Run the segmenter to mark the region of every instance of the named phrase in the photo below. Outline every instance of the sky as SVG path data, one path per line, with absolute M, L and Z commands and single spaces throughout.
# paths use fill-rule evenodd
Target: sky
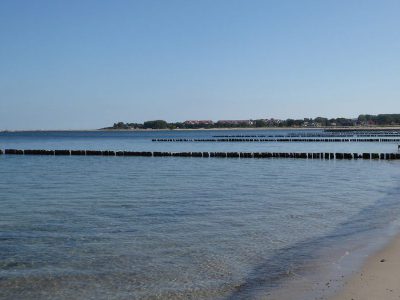
M 64 0 L 0 0 L 0 130 L 45 129 L 91 129 L 109 126 L 116 122 L 140 122 L 157 119 L 180 121 L 191 119 L 234 119 L 328 117 L 355 117 L 361 114 L 400 113 L 400 0 L 394 0 L 226 0 L 146 0 L 140 1 Z

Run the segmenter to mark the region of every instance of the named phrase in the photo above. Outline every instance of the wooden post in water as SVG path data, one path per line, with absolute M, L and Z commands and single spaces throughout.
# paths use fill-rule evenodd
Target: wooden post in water
M 362 159 L 364 159 L 369 160 L 371 157 L 370 153 L 363 153 L 362 155 Z
M 4 151 L 0 149 L 0 155 L 43 155 L 66 156 L 117 156 L 158 157 L 202 157 L 206 158 L 210 157 L 231 158 L 286 158 L 307 159 L 344 160 L 360 159 L 369 160 L 400 160 L 400 153 L 364 153 L 360 154 L 356 153 L 309 153 L 299 152 L 295 153 L 291 152 L 241 152 L 163 152 L 157 151 L 153 152 L 117 151 L 113 151 L 107 150 L 103 151 L 95 150 L 48 150 L 28 149 L 24 150 L 12 149 L 5 149 Z

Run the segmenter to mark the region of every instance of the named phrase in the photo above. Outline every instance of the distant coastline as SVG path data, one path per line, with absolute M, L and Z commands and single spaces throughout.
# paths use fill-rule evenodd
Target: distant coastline
M 172 130 L 181 129 L 232 129 L 236 130 L 241 128 L 248 129 L 266 128 L 271 129 L 280 128 L 278 129 L 297 128 L 313 128 L 322 129 L 326 128 L 361 127 L 388 126 L 400 126 L 400 114 L 379 114 L 377 115 L 360 115 L 356 118 L 329 118 L 323 117 L 296 119 L 285 119 L 285 120 L 273 118 L 260 119 L 230 120 L 219 120 L 215 122 L 212 120 L 188 120 L 181 122 L 169 122 L 160 119 L 156 120 L 146 121 L 142 123 L 128 122 L 117 122 L 112 125 L 101 129 L 114 130 L 155 129 L 168 129 Z
M 11 132 L 9 133 L 28 132 L 100 132 L 145 132 L 168 131 L 219 131 L 217 130 L 223 131 L 236 130 L 245 131 L 249 130 L 254 131 L 269 130 L 273 131 L 296 130 L 302 131 L 307 130 L 318 130 L 341 131 L 358 131 L 356 130 L 364 131 L 387 130 L 400 130 L 400 125 L 398 126 L 369 126 L 335 127 L 256 127 L 237 127 L 215 128 L 188 128 L 166 129 L 154 129 L 150 128 L 146 129 L 114 129 L 110 128 L 90 129 L 48 129 L 26 130 L 0 130 L 0 133 L 4 133 Z
M 400 130 L 400 125 L 398 126 L 365 126 L 343 127 L 236 127 L 214 128 L 188 128 L 166 129 L 107 129 L 105 128 L 94 130 L 97 131 L 145 131 L 143 132 L 150 131 L 208 131 L 227 130 L 225 131 L 234 130 L 243 130 L 241 131 L 252 130 L 256 131 L 259 130 L 273 130 L 277 131 L 292 130 L 319 130 L 342 131 L 349 131 L 360 130 L 364 131 L 373 130 Z
M 120 122 L 115 122 L 112 126 L 94 129 L 47 129 L 25 130 L 16 130 L 8 129 L 0 130 L 0 132 L 56 132 L 79 131 L 83 132 L 98 131 L 169 131 L 173 130 L 180 131 L 203 130 L 304 130 L 346 131 L 363 130 L 400 130 L 400 114 L 380 114 L 376 115 L 360 115 L 356 118 L 327 118 L 323 117 L 296 119 L 288 119 L 284 120 L 272 118 L 268 119 L 227 120 L 219 120 L 215 122 L 211 120 L 187 120 L 183 122 L 168 122 L 164 120 L 156 120 L 146 121 L 142 123 Z

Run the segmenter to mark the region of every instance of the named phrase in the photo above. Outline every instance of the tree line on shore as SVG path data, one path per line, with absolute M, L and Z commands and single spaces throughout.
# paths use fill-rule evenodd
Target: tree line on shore
M 113 126 L 104 128 L 105 129 L 125 130 L 134 129 L 194 129 L 231 128 L 245 128 L 282 127 L 316 127 L 342 127 L 365 126 L 393 126 L 400 125 L 400 114 L 385 114 L 371 115 L 365 114 L 353 119 L 345 118 L 329 118 L 319 117 L 315 118 L 293 119 L 279 120 L 281 119 L 267 119 L 245 120 L 223 120 L 215 122 L 207 120 L 208 121 L 195 120 L 180 122 L 168 122 L 164 120 L 154 120 L 141 123 L 118 122 L 113 124 Z

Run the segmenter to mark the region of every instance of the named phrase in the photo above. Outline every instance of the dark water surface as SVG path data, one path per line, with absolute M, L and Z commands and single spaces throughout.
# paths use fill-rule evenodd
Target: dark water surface
M 400 210 L 400 163 L 395 161 L 333 161 L 278 159 L 257 160 L 253 159 L 110 157 L 67 157 L 11 156 L 1 155 L 0 161 L 0 299 L 241 299 L 264 298 L 269 292 L 295 273 L 299 276 L 317 272 L 317 266 L 339 264 L 343 251 L 360 247 L 371 237 L 385 234 L 387 227 L 396 227 Z M 208 136 L 216 132 L 73 133 L 0 133 L 0 148 L 43 149 L 85 149 L 160 150 L 180 151 L 200 148 L 212 151 L 223 149 L 233 151 L 230 144 L 159 144 L 151 142 L 151 138 L 164 138 L 171 135 Z M 235 144 L 231 146 L 240 151 L 265 147 L 292 147 L 290 151 L 312 151 L 329 145 L 304 143 L 287 145 Z M 366 152 L 395 145 L 338 143 L 330 146 Z

